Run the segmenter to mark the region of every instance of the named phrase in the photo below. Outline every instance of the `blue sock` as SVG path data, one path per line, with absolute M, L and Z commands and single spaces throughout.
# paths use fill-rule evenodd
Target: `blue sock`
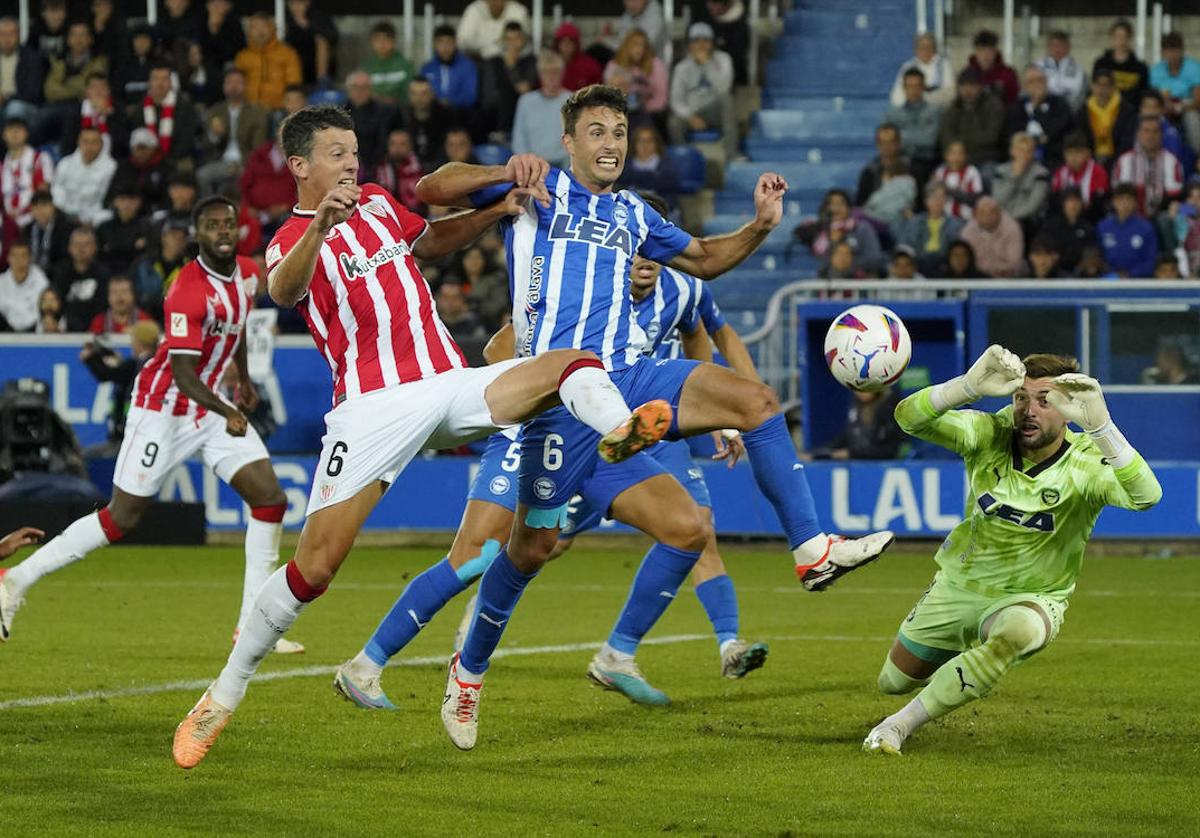
M 481 675 L 487 671 L 490 657 L 498 645 L 504 629 L 524 589 L 538 574 L 524 574 L 514 566 L 508 556 L 506 549 L 502 549 L 481 578 L 478 591 L 478 599 L 474 618 L 460 654 L 459 661 L 461 668 L 471 673 Z
M 631 655 L 635 653 L 641 641 L 665 611 L 700 556 L 700 552 L 682 550 L 662 544 L 655 544 L 647 553 L 636 574 L 625 605 L 608 640 L 608 645 L 618 651 Z
M 804 469 L 797 459 L 795 449 L 782 414 L 777 414 L 759 426 L 742 435 L 757 485 L 774 508 L 792 549 L 822 532 Z
M 412 640 L 436 613 L 452 598 L 467 587 L 451 566 L 449 559 L 445 558 L 412 579 L 380 624 L 364 648 L 365 655 L 378 665 L 382 666 Z
M 739 631 L 739 608 L 734 586 L 729 575 L 721 575 L 705 581 L 696 587 L 695 591 L 714 629 L 719 645 L 737 638 Z

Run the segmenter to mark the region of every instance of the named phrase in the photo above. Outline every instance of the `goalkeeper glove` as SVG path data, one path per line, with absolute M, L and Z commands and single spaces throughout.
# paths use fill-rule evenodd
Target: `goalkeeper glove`
M 1000 346 L 994 344 L 986 349 L 965 374 L 936 386 L 930 395 L 934 408 L 940 412 L 965 405 L 986 396 L 1008 396 L 1017 390 L 1023 382 L 1025 375 L 1025 366 L 1016 355 Z
M 1135 451 L 1111 420 L 1099 382 L 1092 377 L 1078 373 L 1068 373 L 1054 377 L 1054 388 L 1046 394 L 1046 401 L 1061 413 L 1066 420 L 1082 428 L 1095 443 L 1105 459 L 1113 466 L 1119 468 L 1132 462 Z

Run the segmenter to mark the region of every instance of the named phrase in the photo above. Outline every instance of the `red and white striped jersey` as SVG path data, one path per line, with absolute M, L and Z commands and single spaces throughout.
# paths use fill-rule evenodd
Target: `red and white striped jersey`
M 468 364 L 437 314 L 430 289 L 418 268 L 411 248 L 426 230 L 427 222 L 398 203 L 388 192 L 376 184 L 365 183 L 356 210 L 345 223 L 334 226 L 325 236 L 307 294 L 298 305 L 318 348 L 329 363 L 334 379 L 334 403 L 382 388 L 424 379 Z M 305 232 L 315 212 L 296 210 L 274 236 L 265 256 L 269 276 Z
M 179 272 L 164 301 L 165 336 L 152 359 L 143 366 L 134 385 L 132 400 L 134 406 L 156 411 L 170 411 L 173 415 L 202 417 L 208 410 L 198 406 L 178 390 L 171 371 L 170 355 L 180 353 L 199 355 L 197 371 L 202 384 L 215 391 L 238 347 L 248 312 L 252 307 L 258 269 L 253 260 L 238 255 L 233 276 L 222 276 L 206 266 L 201 257 L 189 263 Z

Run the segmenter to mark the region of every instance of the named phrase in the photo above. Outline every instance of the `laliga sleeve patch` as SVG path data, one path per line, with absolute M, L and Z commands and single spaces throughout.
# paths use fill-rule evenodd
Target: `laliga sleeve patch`
M 530 508 L 527 512 L 525 519 L 525 525 L 535 529 L 563 529 L 567 522 L 569 504 L 563 504 L 557 507 L 549 509 Z
M 173 312 L 171 315 L 170 332 L 171 337 L 184 338 L 188 336 L 188 323 L 186 313 L 182 312 Z

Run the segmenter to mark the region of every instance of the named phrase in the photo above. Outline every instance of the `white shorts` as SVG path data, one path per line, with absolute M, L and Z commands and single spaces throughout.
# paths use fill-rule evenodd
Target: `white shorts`
M 325 415 L 326 429 L 307 509 L 307 515 L 351 498 L 376 480 L 391 483 L 421 450 L 449 448 L 489 435 L 503 428 L 494 423 L 484 397 L 486 388 L 503 373 L 528 359 L 520 358 L 482 367 L 449 370 L 427 379 L 382 389 L 342 402 Z
M 205 464 L 227 484 L 244 465 L 269 458 L 266 448 L 252 425 L 248 427 L 244 437 L 235 437 L 226 433 L 226 420 L 220 415 L 208 412 L 200 419 L 130 406 L 127 418 L 125 434 L 116 462 L 113 485 L 125 493 L 141 497 L 156 496 L 167 476 L 180 464 L 199 452 Z

